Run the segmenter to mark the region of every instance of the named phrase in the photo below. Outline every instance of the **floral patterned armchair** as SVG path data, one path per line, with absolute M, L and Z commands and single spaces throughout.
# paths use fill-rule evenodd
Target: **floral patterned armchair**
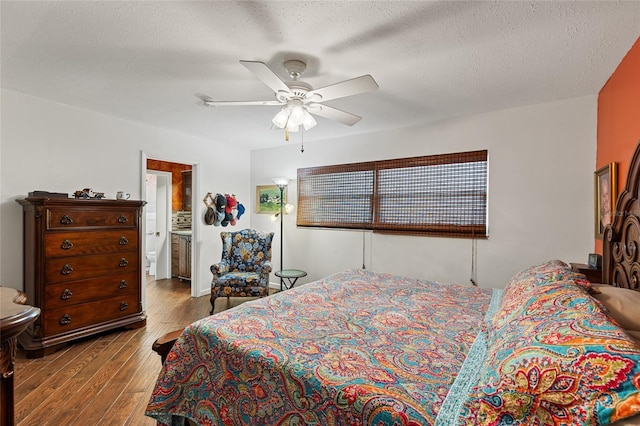
M 272 271 L 271 256 L 271 248 L 274 232 L 268 233 L 252 229 L 246 229 L 236 232 L 220 232 L 223 244 L 221 262 L 213 265 L 210 269 L 213 275 L 211 286 L 211 314 L 213 314 L 215 301 L 218 297 L 233 297 L 265 297 L 268 293 L 270 272 Z

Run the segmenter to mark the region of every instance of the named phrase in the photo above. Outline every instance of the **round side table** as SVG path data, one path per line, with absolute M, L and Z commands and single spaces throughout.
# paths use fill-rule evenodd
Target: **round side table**
M 305 277 L 308 274 L 304 271 L 296 269 L 283 269 L 274 273 L 277 277 L 281 278 L 281 292 L 285 289 L 289 289 L 293 288 L 299 278 Z M 288 286 L 284 280 L 285 278 L 288 282 Z

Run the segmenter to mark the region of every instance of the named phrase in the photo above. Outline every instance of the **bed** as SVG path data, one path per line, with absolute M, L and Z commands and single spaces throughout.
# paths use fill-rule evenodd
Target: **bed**
M 182 333 L 167 356 L 145 413 L 164 425 L 191 424 L 208 425 L 498 425 L 517 424 L 640 425 L 640 293 L 637 289 L 640 266 L 636 246 L 640 233 L 638 194 L 640 158 L 636 149 L 625 191 L 619 197 L 615 222 L 605 230 L 603 285 L 591 283 L 560 260 L 549 260 L 522 269 L 500 290 L 445 284 L 361 270 L 343 271 L 318 281 L 262 299 L 249 302 L 191 324 Z

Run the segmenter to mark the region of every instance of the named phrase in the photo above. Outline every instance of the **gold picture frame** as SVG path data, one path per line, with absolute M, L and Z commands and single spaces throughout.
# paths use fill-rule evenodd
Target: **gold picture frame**
M 603 239 L 604 231 L 606 226 L 611 224 L 615 216 L 615 209 L 617 194 L 617 167 L 615 162 L 612 162 L 594 172 L 594 222 L 595 238 L 599 239 Z
M 258 185 L 256 188 L 256 213 L 261 214 L 272 214 L 280 212 L 280 188 L 276 185 Z M 287 204 L 287 188 L 285 188 L 283 194 L 283 203 Z

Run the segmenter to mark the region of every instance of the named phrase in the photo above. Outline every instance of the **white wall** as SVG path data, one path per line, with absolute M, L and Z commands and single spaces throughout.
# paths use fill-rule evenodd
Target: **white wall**
M 477 241 L 477 283 L 483 287 L 503 287 L 511 276 L 520 269 L 536 262 L 557 258 L 570 262 L 584 262 L 593 247 L 593 173 L 595 165 L 597 96 L 590 96 L 544 104 L 511 109 L 392 131 L 306 143 L 304 153 L 300 153 L 299 134 L 293 134 L 292 141 L 278 148 L 251 152 L 251 187 L 270 183 L 270 177 L 283 176 L 294 179 L 289 188 L 289 199 L 296 203 L 296 168 L 484 149 L 489 149 L 489 239 Z M 368 234 L 364 238 L 366 269 L 440 281 L 468 284 L 471 270 L 471 240 L 465 239 Z M 344 269 L 361 267 L 363 258 L 363 237 L 361 232 L 295 228 L 295 216 L 285 216 L 284 267 L 304 269 L 309 275 L 299 282 L 304 283 Z M 268 222 L 268 216 L 252 213 L 251 223 L 254 227 L 277 232 L 273 252 L 274 269 L 279 269 L 279 224 Z
M 1 120 L 0 203 L 0 282 L 2 286 L 23 289 L 22 234 L 22 207 L 14 201 L 34 190 L 71 193 L 86 186 L 105 193 L 108 198 L 114 198 L 116 191 L 121 190 L 131 193 L 131 199 L 140 199 L 142 178 L 141 151 L 149 157 L 189 164 L 199 163 L 200 181 L 196 189 L 195 200 L 202 200 L 207 192 L 236 193 L 240 202 L 251 208 L 253 196 L 249 184 L 249 152 L 220 144 L 214 141 L 168 131 L 2 89 Z M 209 266 L 220 259 L 221 244 L 219 234 L 221 228 L 203 225 L 204 203 L 198 201 L 194 205 L 194 221 L 200 221 L 196 243 L 199 255 L 195 262 L 198 268 L 195 272 L 199 295 L 209 294 L 211 276 Z M 249 217 L 240 219 L 248 227 Z
M 141 175 L 140 152 L 144 151 L 149 157 L 200 165 L 201 179 L 195 199 L 202 200 L 207 192 L 234 192 L 247 209 L 237 228 L 250 226 L 276 232 L 273 250 L 274 269 L 279 269 L 279 223 L 270 223 L 268 215 L 256 214 L 254 205 L 255 185 L 271 184 L 270 177 L 285 176 L 294 179 L 289 188 L 289 198 L 296 204 L 296 168 L 333 164 L 483 149 L 489 149 L 490 192 L 489 207 L 490 239 L 478 241 L 478 283 L 485 287 L 501 287 L 514 272 L 532 263 L 552 258 L 583 262 L 593 247 L 593 177 L 596 143 L 596 97 L 592 96 L 507 110 L 393 131 L 306 143 L 304 153 L 300 153 L 299 134 L 293 134 L 292 141 L 278 148 L 249 152 L 187 135 L 171 132 L 2 89 L 1 117 L 0 176 L 0 284 L 22 289 L 22 212 L 15 200 L 34 190 L 69 192 L 89 186 L 112 197 L 118 189 L 130 192 L 133 198 L 140 198 Z M 471 263 L 471 241 L 464 239 L 401 236 L 365 233 L 365 262 L 368 269 L 448 282 L 468 283 Z M 305 269 L 309 274 L 301 283 L 314 280 L 343 269 L 362 267 L 363 234 L 359 232 L 295 228 L 295 215 L 285 216 L 284 267 Z M 193 221 L 199 221 L 197 270 L 198 294 L 208 294 L 210 278 L 209 265 L 220 258 L 220 227 L 203 225 L 204 203 L 195 203 Z

